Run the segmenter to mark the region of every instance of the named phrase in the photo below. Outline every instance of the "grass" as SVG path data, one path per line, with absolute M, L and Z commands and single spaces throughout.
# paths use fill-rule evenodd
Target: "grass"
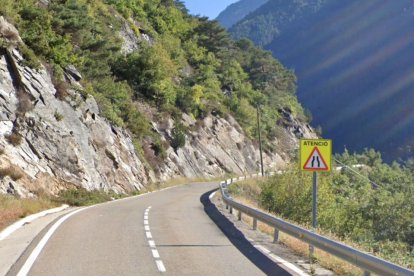
M 44 197 L 33 199 L 22 199 L 12 196 L 4 195 L 0 195 L 0 230 L 5 228 L 14 222 L 29 215 L 48 209 L 56 207 L 60 204 L 48 198 Z
M 21 144 L 23 139 L 21 135 L 20 134 L 16 132 L 12 132 L 11 134 L 5 135 L 6 140 L 11 144 L 16 147 L 20 145 Z
M 325 268 L 333 271 L 337 275 L 361 275 L 361 269 L 331 255 L 321 250 L 316 248 L 314 255 L 316 262 Z M 284 233 L 280 232 L 279 237 L 279 242 L 285 245 L 291 249 L 296 253 L 307 259 L 309 256 L 309 246 L 308 244 L 288 235 Z M 248 206 L 258 209 L 260 209 L 255 200 L 246 198 L 240 195 L 240 190 L 238 190 L 238 195 L 233 195 L 236 200 Z M 254 182 L 257 180 L 247 180 L 249 181 L 239 182 L 238 185 L 241 184 L 242 190 L 253 192 L 251 193 L 247 193 L 250 197 L 258 191 L 254 189 Z M 256 228 L 266 234 L 273 235 L 275 229 L 268 225 L 259 221 Z M 253 221 L 251 217 L 244 215 L 241 219 L 246 223 L 252 225 Z M 355 244 L 350 244 L 347 242 L 348 245 L 355 247 Z M 326 233 L 318 233 L 321 234 L 326 236 Z M 235 216 L 238 212 L 234 212 Z M 306 225 L 301 227 L 306 228 Z M 337 238 L 331 237 L 332 238 L 338 240 Z M 234 190 L 236 188 L 230 188 Z
M 61 192 L 58 197 L 57 201 L 68 204 L 72 206 L 87 206 L 101 203 L 129 196 L 125 194 L 117 194 L 113 191 L 107 192 L 100 190 L 95 190 L 89 191 L 84 188 L 78 188 L 76 189 L 72 189 Z
M 11 165 L 9 166 L 4 168 L 0 168 L 0 178 L 4 178 L 5 176 L 9 176 L 15 181 L 16 181 L 22 178 L 24 175 L 23 171 L 18 167 L 13 165 Z
M 225 174 L 224 176 L 220 176 L 212 178 L 200 177 L 189 178 L 181 177 L 174 178 L 166 181 L 152 183 L 146 187 L 147 191 L 155 191 L 166 188 L 171 187 L 182 185 L 185 185 L 191 183 L 201 183 L 206 182 L 221 181 L 222 179 L 226 179 L 235 176 L 232 174 Z

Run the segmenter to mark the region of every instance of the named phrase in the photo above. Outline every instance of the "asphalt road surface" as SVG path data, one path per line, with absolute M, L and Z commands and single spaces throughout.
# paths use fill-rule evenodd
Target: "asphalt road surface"
M 37 256 L 31 255 L 36 245 L 35 243 L 9 274 L 13 275 L 21 271 L 21 275 L 25 275 L 22 267 L 28 268 L 28 275 L 149 275 L 289 275 L 247 242 L 242 234 L 223 216 L 219 213 L 209 199 L 210 191 L 217 188 L 218 183 L 195 183 L 141 196 L 99 205 L 82 210 L 63 221 L 50 238 Z M 54 227 L 52 223 L 42 234 Z M 33 262 L 28 261 L 30 254 Z M 37 242 L 43 238 L 39 237 Z

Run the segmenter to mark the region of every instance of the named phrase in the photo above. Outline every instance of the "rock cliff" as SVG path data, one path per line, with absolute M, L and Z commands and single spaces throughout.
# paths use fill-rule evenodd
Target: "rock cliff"
M 211 115 L 200 121 L 194 120 L 191 116 L 184 114 L 181 122 L 188 130 L 185 145 L 177 149 L 167 146 L 166 157 L 153 165 L 142 157 L 138 159 L 130 134 L 125 130 L 114 126 L 100 116 L 98 105 L 93 97 L 81 95 L 75 87 L 80 87 L 81 74 L 72 66 L 66 68 L 66 79 L 71 85 L 66 95 L 62 97 L 52 81 L 52 77 L 45 67 L 35 70 L 25 66 L 24 59 L 16 46 L 21 41 L 18 35 L 14 35 L 16 42 L 2 48 L 0 52 L 0 193 L 16 194 L 22 196 L 31 196 L 43 191 L 54 194 L 61 190 L 76 187 L 110 190 L 121 193 L 139 190 L 150 182 L 161 181 L 180 176 L 189 177 L 211 177 L 231 173 L 240 174 L 259 171 L 259 153 L 257 145 L 246 137 L 238 123 L 229 114 L 223 118 Z M 295 149 L 298 138 L 315 136 L 311 129 L 297 121 L 284 110 L 284 119 L 287 123 L 283 134 L 284 138 L 272 142 L 277 151 L 264 153 L 264 162 L 267 169 L 274 169 L 284 166 L 290 157 L 288 153 Z M 171 141 L 171 133 L 175 123 L 171 118 L 162 123 L 153 122 L 152 129 L 160 134 L 166 145 Z M 124 51 L 137 47 L 130 40 Z M 3 37 L 11 30 L 3 28 L 0 33 Z M 143 149 L 151 153 L 151 145 L 143 145 Z M 128 37 L 133 35 L 128 29 Z

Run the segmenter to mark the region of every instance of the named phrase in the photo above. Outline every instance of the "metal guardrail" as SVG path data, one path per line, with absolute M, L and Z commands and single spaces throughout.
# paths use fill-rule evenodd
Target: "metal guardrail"
M 240 221 L 242 213 L 251 216 L 253 219 L 253 229 L 257 229 L 257 220 L 258 220 L 267 224 L 275 228 L 274 236 L 274 240 L 277 241 L 279 236 L 279 231 L 283 232 L 346 261 L 364 270 L 366 275 L 370 275 L 370 272 L 380 275 L 407 275 L 414 276 L 414 271 L 402 267 L 364 252 L 358 250 L 310 231 L 258 210 L 244 205 L 232 199 L 228 191 L 227 186 L 232 183 L 249 178 L 247 177 L 242 177 L 238 179 L 236 178 L 229 179 L 220 183 L 220 188 L 223 199 L 232 214 L 233 208 L 239 211 L 238 218 Z M 254 177 L 261 176 L 261 174 L 255 174 L 250 177 Z

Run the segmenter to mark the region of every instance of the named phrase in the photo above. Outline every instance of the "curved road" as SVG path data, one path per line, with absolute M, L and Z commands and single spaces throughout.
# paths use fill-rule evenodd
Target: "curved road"
M 289 275 L 248 243 L 244 238 L 217 210 L 208 198 L 209 192 L 217 187 L 218 183 L 195 183 L 141 196 L 94 206 L 80 211 L 64 221 L 48 241 L 31 267 L 28 275 L 161 275 Z M 24 258 L 18 265 L 25 263 Z M 13 269 L 19 271 L 20 267 L 18 266 Z

